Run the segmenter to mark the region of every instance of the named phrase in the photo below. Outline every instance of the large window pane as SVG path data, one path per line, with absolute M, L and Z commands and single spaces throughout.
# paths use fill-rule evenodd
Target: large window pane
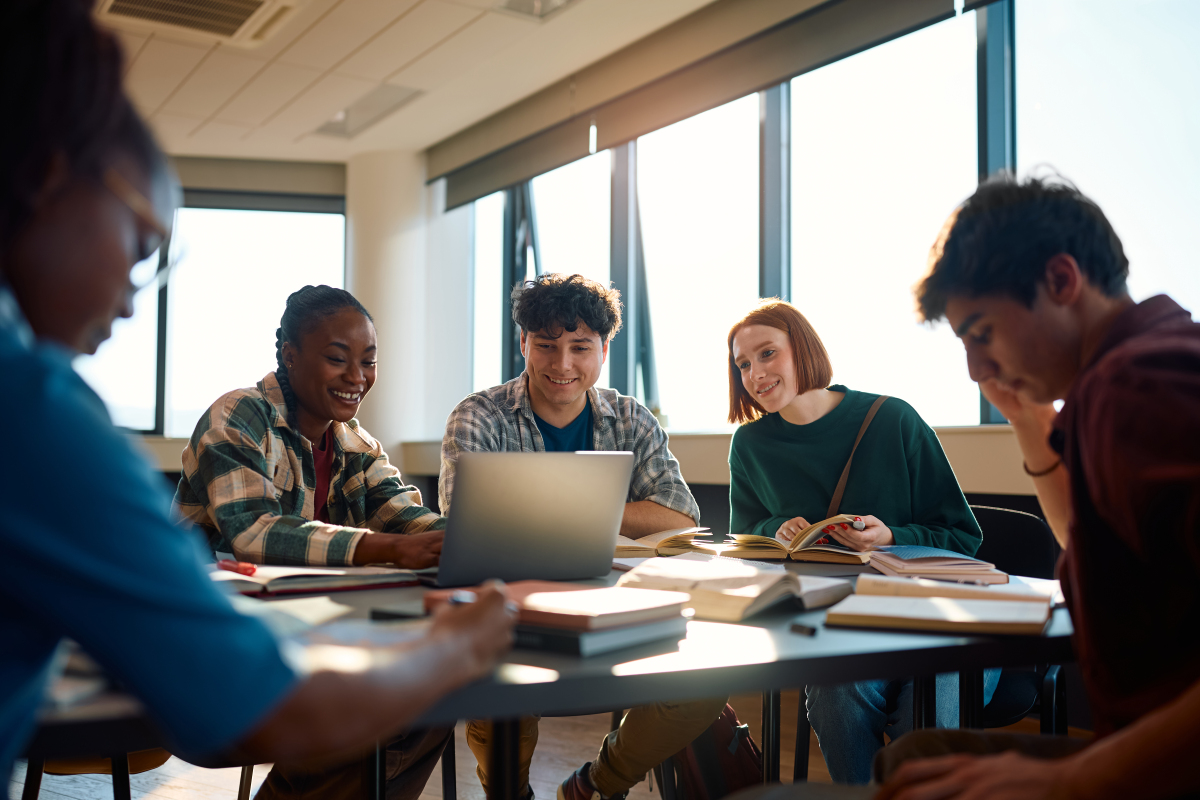
M 74 368 L 104 401 L 115 425 L 139 431 L 151 431 L 155 426 L 157 345 L 158 337 L 158 290 L 149 286 L 134 297 L 134 316 L 129 319 L 117 319 L 113 326 L 111 338 L 102 344 L 94 356 L 80 356 L 74 360 Z M 156 253 L 151 259 L 159 260 Z
M 1129 289 L 1137 301 L 1165 291 L 1194 313 L 1200 310 L 1200 273 L 1194 264 L 1200 245 L 1200 154 L 1195 143 L 1200 140 L 1200 51 L 1195 44 L 1200 35 L 1200 5 L 1190 0 L 1161 0 L 1133 3 L 1123 0 L 1057 0 L 1053 2 L 1021 3 L 1016 14 L 1017 116 L 1018 165 L 1022 173 L 1042 165 L 1053 166 L 1099 204 L 1121 238 L 1130 263 Z
M 582 275 L 608 286 L 610 277 L 611 177 L 611 154 L 604 151 L 534 178 L 531 183 L 536 217 L 542 271 Z M 598 386 L 609 386 L 609 366 L 606 362 L 598 379 Z
M 473 282 L 474 318 L 473 345 L 473 391 L 479 391 L 501 384 L 502 360 L 503 311 L 507 304 L 507 293 L 503 278 L 503 221 L 505 192 L 498 192 L 475 201 Z
M 183 208 L 178 212 L 173 243 L 180 261 L 170 279 L 168 295 L 166 436 L 190 437 L 198 418 L 219 396 L 234 389 L 251 386 L 276 367 L 275 345 L 277 328 L 289 294 L 308 284 L 324 284 L 340 288 L 344 286 L 344 215 L 338 214 Z
M 972 13 L 935 25 L 792 80 L 793 300 L 817 330 L 830 353 L 835 381 L 851 388 L 896 396 L 912 404 L 930 425 L 979 424 L 979 393 L 968 377 L 961 345 L 946 331 L 917 324 L 912 289 L 925 271 L 929 249 L 947 215 L 973 190 L 977 181 L 977 154 L 975 17 Z
M 728 381 L 726 337 L 730 324 L 750 309 L 758 294 L 758 185 L 759 111 L 757 95 L 752 95 L 639 138 L 637 145 L 638 192 L 661 407 L 672 430 L 699 431 L 728 428 Z

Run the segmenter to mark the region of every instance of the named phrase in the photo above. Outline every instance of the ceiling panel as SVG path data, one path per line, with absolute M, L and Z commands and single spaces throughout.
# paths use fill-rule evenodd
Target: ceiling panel
M 227 49 L 219 49 L 208 57 L 163 105 L 162 111 L 188 115 L 206 119 L 216 112 L 218 108 L 267 65 L 263 62 L 234 53 Z
M 297 8 L 267 40 L 250 51 L 254 57 L 264 60 L 272 60 L 313 27 L 319 25 L 328 12 L 339 5 L 344 0 L 302 0 Z
M 219 121 L 250 125 L 259 125 L 321 76 L 319 70 L 274 62 L 249 83 L 225 106 L 214 115 Z
M 162 104 L 196 66 L 211 48 L 175 42 L 155 36 L 147 42 L 130 68 L 126 77 L 127 90 L 139 108 L 145 113 L 153 112 Z
M 414 6 L 419 0 L 345 0 L 322 19 L 319 25 L 314 26 L 300 37 L 279 56 L 280 61 L 326 70 L 338 63 Z
M 328 75 L 267 121 L 253 134 L 253 138 L 264 136 L 281 136 L 290 142 L 303 135 L 311 132 L 327 121 L 335 114 L 378 85 L 373 81 L 337 75 Z
M 126 73 L 150 37 L 144 34 L 129 32 L 117 29 L 109 29 L 114 33 L 121 44 L 125 60 Z
M 500 50 L 514 44 L 534 32 L 540 27 L 538 23 L 496 13 L 489 12 L 431 51 L 389 78 L 388 82 L 429 91 L 472 69 Z
M 160 112 L 150 119 L 150 124 L 161 144 L 168 152 L 172 152 L 184 143 L 193 131 L 203 124 L 203 119 L 182 115 Z
M 203 147 L 236 145 L 246 138 L 254 129 L 250 126 L 216 121 L 212 121 L 205 124 L 189 138 L 189 146 L 194 147 Z
M 463 6 L 441 2 L 423 2 L 385 30 L 376 38 L 361 48 L 336 69 L 338 73 L 378 80 L 383 80 L 399 69 L 414 61 L 427 51 L 480 16 L 479 12 Z

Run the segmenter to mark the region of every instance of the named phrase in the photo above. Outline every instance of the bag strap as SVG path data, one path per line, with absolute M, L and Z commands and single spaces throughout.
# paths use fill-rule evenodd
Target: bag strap
M 833 517 L 838 511 L 849 475 L 854 454 L 867 429 L 883 402 L 887 400 L 889 396 L 880 396 L 874 402 L 868 411 L 859 430 L 850 455 L 842 472 L 831 500 L 827 513 L 826 518 Z

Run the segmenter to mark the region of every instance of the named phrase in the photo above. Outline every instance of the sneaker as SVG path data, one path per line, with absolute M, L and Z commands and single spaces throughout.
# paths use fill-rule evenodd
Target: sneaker
M 624 792 L 607 797 L 603 796 L 592 784 L 590 780 L 590 772 L 591 762 L 587 762 L 560 784 L 557 791 L 557 800 L 624 800 L 629 792 Z

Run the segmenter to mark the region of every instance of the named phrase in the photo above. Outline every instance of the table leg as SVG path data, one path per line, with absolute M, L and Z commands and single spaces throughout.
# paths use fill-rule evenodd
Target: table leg
M 132 800 L 131 793 L 128 754 L 122 754 L 111 756 L 114 800 Z
M 913 684 L 913 730 L 936 727 L 936 675 L 914 677 Z
M 522 787 L 517 785 L 519 772 L 519 742 L 520 736 L 519 719 L 493 720 L 492 746 L 489 782 L 492 788 L 492 795 L 488 800 L 518 800 Z
M 28 761 L 23 792 L 21 796 L 22 800 L 37 800 L 39 794 L 43 776 L 44 763 L 44 759 L 30 757 Z
M 763 781 L 767 784 L 779 782 L 779 777 L 781 726 L 780 714 L 781 696 L 780 691 L 769 691 L 762 694 L 762 740 L 763 762 Z
M 456 771 L 456 734 L 453 730 L 442 756 L 441 761 L 442 795 L 443 800 L 457 800 Z
M 960 672 L 959 681 L 959 728 L 964 729 L 982 729 L 983 721 L 984 695 L 984 676 L 982 670 L 965 670 Z
M 807 687 L 801 687 L 796 726 L 796 736 L 794 760 L 793 783 L 807 782 L 808 777 L 808 765 L 810 749 L 811 726 L 807 716 L 806 701 Z

